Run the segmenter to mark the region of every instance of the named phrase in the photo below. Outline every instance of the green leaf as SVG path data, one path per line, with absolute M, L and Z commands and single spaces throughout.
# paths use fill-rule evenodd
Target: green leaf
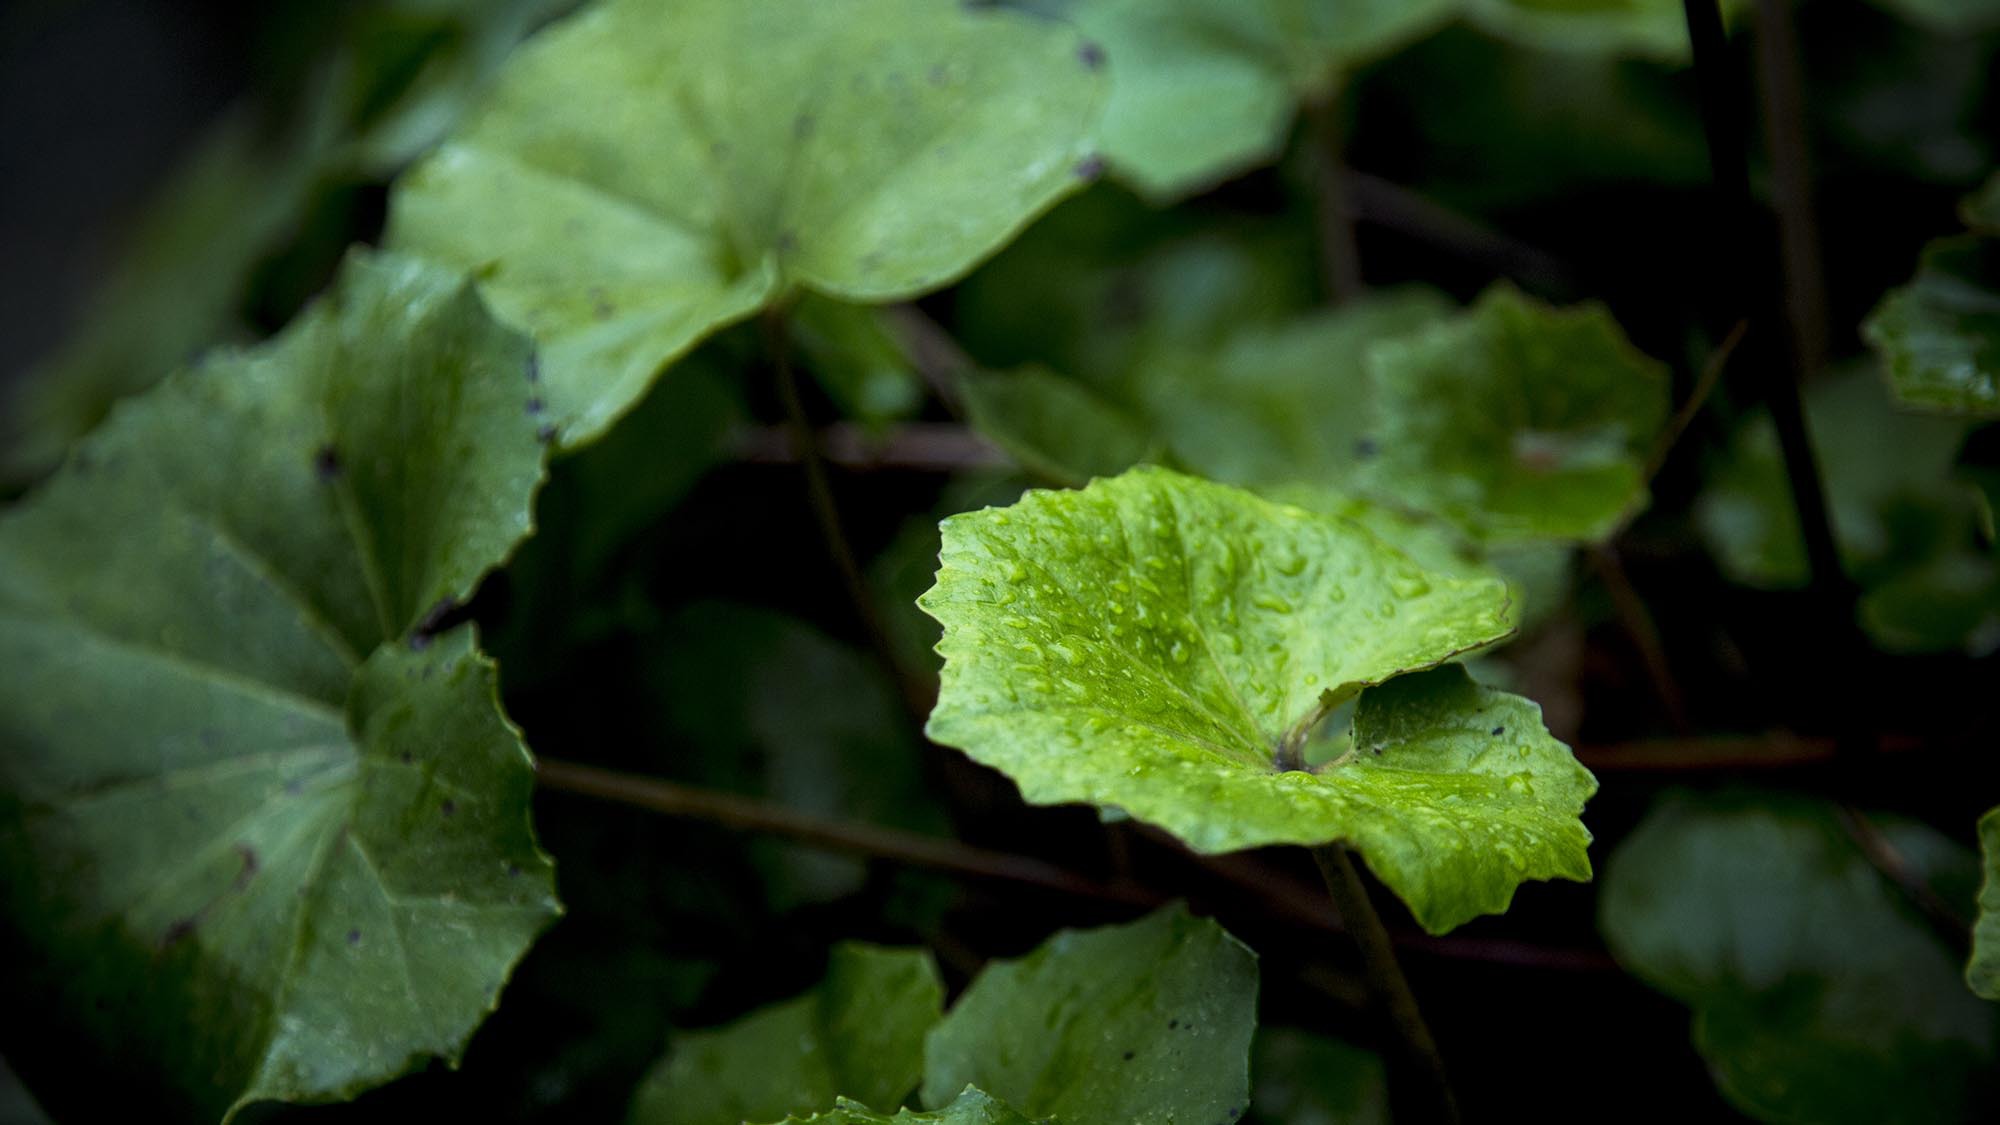
M 832 6 L 807 0 L 608 0 L 541 33 L 514 55 L 491 101 L 443 149 L 404 178 L 393 201 L 390 242 L 478 271 L 495 310 L 531 330 L 544 349 L 551 399 L 569 445 L 591 440 L 638 398 L 658 371 L 715 328 L 747 316 L 797 287 L 861 303 L 904 299 L 951 282 L 1092 173 L 1090 150 L 1102 84 L 1068 28 L 1021 14 L 924 0 L 864 0 Z
M 970 425 L 1032 475 L 1063 486 L 1079 486 L 1098 476 L 1110 476 L 1155 456 L 1158 444 L 1144 424 L 1081 384 L 1036 366 L 1009 372 L 966 371 L 958 381 Z
M 937 584 L 919 603 L 942 623 L 943 687 L 927 733 L 1012 777 L 1031 803 L 1083 802 L 1119 808 L 1209 853 L 1280 843 L 1350 842 L 1427 927 L 1441 933 L 1477 914 L 1502 910 L 1523 878 L 1587 878 L 1586 834 L 1575 817 L 1595 783 L 1542 728 L 1532 703 L 1467 685 L 1457 672 L 1388 683 L 1378 705 L 1362 695 L 1354 741 L 1369 751 L 1321 771 L 1278 770 L 1274 757 L 1361 689 L 1486 646 L 1511 632 L 1505 584 L 1427 571 L 1362 527 L 1158 469 L 1138 469 L 1077 492 L 1031 492 L 1017 505 L 947 519 Z
M 1306 0 L 1077 0 L 1058 9 L 1100 45 L 1109 60 L 1113 83 L 1103 125 L 1104 151 L 1114 170 L 1148 196 L 1164 202 L 1199 190 L 1278 156 L 1299 102 L 1335 96 L 1347 69 L 1389 52 L 1448 20 L 1453 0 L 1365 0 L 1337 3 Z
M 1995 1014 L 1964 989 L 1958 962 L 1844 834 L 1829 804 L 1739 794 L 1722 798 L 1671 797 L 1657 807 L 1608 862 L 1600 922 L 1613 952 L 1628 969 L 1694 1009 L 1694 1040 L 1727 1097 L 1746 1112 L 1768 1121 L 1868 1122 L 1965 1121 L 1973 1077 L 1992 1066 L 1996 1042 Z M 1883 821 L 1887 840 L 1920 876 L 1935 881 L 1956 880 L 1972 865 L 1963 851 L 1919 824 Z
M 1684 59 L 1689 51 L 1685 9 L 1681 0 L 1466 0 L 1467 17 L 1495 34 L 1543 50 L 1594 53 L 1629 53 L 1669 59 Z M 1738 6 L 1727 2 L 1726 9 Z
M 527 945 L 556 913 L 550 866 L 528 828 L 532 765 L 496 702 L 493 672 L 463 628 L 432 636 L 437 620 L 527 533 L 529 502 L 541 475 L 527 342 L 493 322 L 463 282 L 404 259 L 355 257 L 333 292 L 271 344 L 181 373 L 117 411 L 48 485 L 0 521 L 0 858 L 11 938 L 33 954 L 9 968 L 9 996 L 35 1018 L 35 1037 L 10 1036 L 8 1055 L 30 1075 L 73 1072 L 76 1057 L 118 1059 L 120 1083 L 46 1090 L 81 1116 L 97 1098 L 138 1096 L 173 1116 L 227 1116 L 253 1101 L 336 1101 L 394 1077 L 429 1055 L 455 1059 Z
M 935 964 L 927 951 L 844 943 L 834 948 L 824 980 L 807 994 L 757 1011 L 722 1029 L 685 1034 L 646 1078 L 636 1094 L 629 1119 L 635 1125 L 730 1125 L 813 1113 L 846 1095 L 869 1107 L 897 1108 L 917 1084 L 924 1067 L 924 1035 L 940 1020 L 944 992 Z
M 1034 1116 L 1069 1122 L 1233 1121 L 1248 1100 L 1248 1054 L 1256 1020 L 1257 967 L 1255 955 L 1212 920 L 1194 918 L 1176 904 L 1130 924 L 1061 932 L 1024 958 L 988 964 L 926 1039 L 923 1097 L 927 1104 L 943 1104 L 966 1085 L 976 1086 Z
M 835 1110 L 805 1118 L 789 1117 L 781 1125 L 918 1125 L 929 1122 L 939 1125 L 1037 1125 L 1003 1103 L 975 1088 L 968 1087 L 945 1108 L 935 1112 L 900 1111 L 891 1116 L 872 1112 L 865 1106 L 846 1098 L 839 1099 Z
M 1968 227 L 1981 234 L 2000 234 L 2000 174 L 1995 174 L 1988 179 L 1978 191 L 1960 202 L 1960 216 Z
M 1259 1031 L 1255 1048 L 1253 1120 L 1274 1125 L 1391 1125 L 1386 1069 L 1377 1054 L 1335 1040 L 1291 1029 L 1267 1027 Z
M 1293 485 L 1333 488 L 1352 487 L 1356 468 L 1372 455 L 1370 390 L 1363 363 L 1370 349 L 1380 341 L 1415 332 L 1442 319 L 1453 309 L 1448 299 L 1433 290 L 1411 287 L 1379 291 L 1334 309 L 1267 326 L 1249 326 L 1212 351 L 1162 350 L 1137 388 L 1149 415 L 1157 422 L 1175 456 L 1191 470 L 1220 481 L 1256 488 Z
M 1898 399 L 1910 405 L 1948 413 L 2000 418 L 2000 241 L 1972 236 L 1935 241 L 1924 250 L 1915 279 L 1888 294 L 1863 325 L 1863 336 L 1880 357 Z
M 1490 540 L 1533 538 L 1588 541 L 1606 538 L 1646 501 L 1645 463 L 1668 413 L 1668 377 L 1663 365 L 1636 351 L 1601 305 L 1552 309 L 1503 284 L 1490 290 L 1465 313 L 1421 331 L 1376 344 L 1369 365 L 1378 412 L 1377 450 L 1368 482 L 1372 489 L 1453 521 Z
M 1988 812 L 1978 823 L 1983 867 L 1983 877 L 1978 900 L 1978 916 L 1974 930 L 1972 954 L 1965 971 L 1966 981 L 1974 993 L 1987 1000 L 2000 1000 L 2000 808 Z
M 1919 25 L 1939 31 L 1971 36 L 2000 26 L 2000 4 L 1990 0 L 1875 0 L 1878 6 L 1890 10 Z

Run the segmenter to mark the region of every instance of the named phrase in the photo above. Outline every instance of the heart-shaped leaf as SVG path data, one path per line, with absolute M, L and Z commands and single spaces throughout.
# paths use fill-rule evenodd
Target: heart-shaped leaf
M 117 1062 L 119 1082 L 40 1089 L 52 1104 L 85 1117 L 127 1098 L 170 1116 L 228 1116 L 250 1102 L 339 1100 L 395 1076 L 427 1056 L 456 1057 L 531 939 L 556 913 L 550 866 L 528 829 L 531 763 L 496 703 L 494 677 L 465 628 L 433 636 L 443 614 L 521 539 L 542 469 L 528 342 L 492 322 L 466 284 L 406 260 L 357 258 L 316 308 L 271 344 L 179 374 L 117 411 L 50 483 L 0 522 L 0 872 L 4 872 L 13 1028 L 5 1049 L 30 1077 L 76 1071 L 77 1057 Z
M 1024 958 L 988 964 L 927 1038 L 923 1095 L 928 1104 L 942 1104 L 969 1085 L 987 1090 L 1028 1114 L 1070 1122 L 1232 1121 L 1247 1103 L 1249 1050 L 1256 1021 L 1257 968 L 1255 955 L 1215 923 L 1172 905 L 1132 924 L 1060 933 Z
M 1459 671 L 1388 683 L 1497 641 L 1512 631 L 1505 583 L 1428 571 L 1360 526 L 1163 470 L 1140 468 L 1076 492 L 1031 492 L 1016 505 L 947 519 L 937 584 L 919 603 L 944 625 L 942 693 L 927 728 L 932 737 L 1010 775 L 1031 803 L 1083 802 L 1119 808 L 1211 853 L 1278 843 L 1350 842 L 1427 928 L 1442 932 L 1480 913 L 1503 910 L 1523 878 L 1588 878 L 1587 834 L 1575 818 L 1595 785 L 1565 748 L 1545 734 L 1533 703 L 1470 685 Z M 1366 687 L 1387 683 L 1379 700 L 1361 695 L 1350 754 L 1319 770 L 1279 768 L 1299 756 L 1318 721 Z
M 1863 326 L 1863 335 L 1882 360 L 1897 398 L 1910 405 L 1951 413 L 1987 417 L 2000 416 L 2000 239 L 1966 236 L 1935 241 L 1923 253 L 1915 279 L 1888 294 Z
M 394 197 L 389 241 L 478 271 L 495 310 L 531 331 L 543 348 L 552 404 L 569 445 L 589 440 L 638 399 L 658 371 L 713 329 L 749 315 L 794 287 L 863 303 L 902 299 L 953 281 L 1043 210 L 1095 174 L 1091 147 L 1103 77 L 1071 28 L 1015 12 L 927 0 L 607 0 L 545 31 L 516 53 L 489 104 L 439 152 L 404 178 Z
M 1601 305 L 1553 309 L 1501 284 L 1456 318 L 1375 345 L 1369 362 L 1378 419 L 1368 488 L 1438 514 L 1489 540 L 1543 538 L 1588 541 L 1608 536 L 1646 500 L 1645 462 L 1667 417 L 1669 383 L 1665 366 L 1637 351 Z
M 1839 826 L 1833 808 L 1822 803 L 1740 794 L 1714 799 L 1671 797 L 1653 811 L 1609 861 L 1600 908 L 1602 928 L 1614 954 L 1631 971 L 1694 1008 L 1694 1040 L 1728 1099 L 1762 1121 L 1868 1122 L 1964 1121 L 1976 1075 L 1990 1073 L 1997 1040 L 1995 1011 L 1966 992 L 1956 960 Z M 1937 884 L 1962 881 L 1973 867 L 1964 851 L 1921 825 L 1884 820 L 1878 827 L 1913 872 Z
M 633 1125 L 732 1125 L 818 1111 L 845 1097 L 861 1103 L 812 1120 L 884 1121 L 876 1116 L 838 1116 L 873 1106 L 895 1111 L 916 1086 L 923 1071 L 924 1037 L 941 1016 L 944 994 L 934 961 L 927 952 L 848 943 L 835 947 L 823 982 L 802 996 L 761 1009 L 726 1027 L 682 1036 L 639 1088 L 629 1117 Z M 986 1119 L 971 1115 L 949 1121 Z
M 1146 195 L 1165 200 L 1184 195 L 1277 156 L 1301 100 L 1331 98 L 1349 68 L 1389 52 L 1449 19 L 1451 0 L 1143 0 L 1076 0 L 1056 7 L 1101 46 L 1110 61 L 1113 84 L 1104 119 L 1104 150 L 1114 169 Z

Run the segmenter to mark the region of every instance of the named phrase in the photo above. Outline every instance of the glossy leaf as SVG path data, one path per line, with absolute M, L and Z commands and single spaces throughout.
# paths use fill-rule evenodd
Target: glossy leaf
M 1266 1028 L 1259 1031 L 1254 1056 L 1253 1121 L 1274 1125 L 1391 1125 L 1386 1072 L 1381 1058 L 1375 1053 L 1335 1040 L 1287 1028 Z
M 393 202 L 390 242 L 481 272 L 484 291 L 499 312 L 532 331 L 544 349 L 551 399 L 569 444 L 590 440 L 637 399 L 658 371 L 715 328 L 747 316 L 796 287 L 857 302 L 903 299 L 953 281 L 1035 216 L 1094 174 L 1090 154 L 1102 83 L 1069 28 L 1016 13 L 920 0 L 866 0 L 837 6 L 803 0 L 608 0 L 543 32 L 514 55 L 491 102 L 438 153 L 403 179 Z
M 802 996 L 757 1011 L 722 1029 L 683 1035 L 647 1077 L 635 1097 L 629 1119 L 635 1125 L 730 1125 L 812 1113 L 834 1104 L 836 1097 L 851 1097 L 863 1105 L 894 1111 L 917 1085 L 924 1065 L 924 1036 L 940 1019 L 944 989 L 929 953 L 847 943 L 834 947 L 824 981 Z
M 17 1014 L 35 1013 L 34 1035 L 10 1034 L 7 1052 L 33 1079 L 67 1068 L 71 1051 L 120 1060 L 120 1083 L 46 1091 L 69 1114 L 106 1098 L 143 1097 L 172 1116 L 227 1116 L 251 1102 L 339 1100 L 394 1077 L 429 1055 L 455 1059 L 527 945 L 556 912 L 550 868 L 528 829 L 531 762 L 496 703 L 493 671 L 463 628 L 433 636 L 440 617 L 524 535 L 543 456 L 528 403 L 532 368 L 527 342 L 492 322 L 464 283 L 404 259 L 354 258 L 334 292 L 272 344 L 181 373 L 118 411 L 47 486 L 0 521 L 0 783 L 0 851 L 10 932 L 34 957 L 8 971 Z
M 1915 279 L 1887 295 L 1863 326 L 1863 335 L 1881 358 L 1898 399 L 1910 405 L 1949 413 L 1988 417 L 2000 416 L 2000 241 L 1970 236 L 1936 241 L 1925 250 Z
M 1994 809 L 1981 818 L 1979 825 L 1983 878 L 1978 900 L 1978 914 L 1974 932 L 1971 958 L 1966 970 L 1966 981 L 1974 993 L 1988 1000 L 2000 1000 L 2000 809 Z
M 1368 360 L 1378 415 L 1369 487 L 1452 520 L 1491 540 L 1535 538 L 1587 541 L 1606 538 L 1646 500 L 1645 462 L 1668 414 L 1668 378 L 1664 366 L 1635 350 L 1602 306 L 1551 309 L 1504 285 L 1488 291 L 1473 307 L 1449 321 L 1376 345 Z
M 840 1099 L 835 1110 L 806 1117 L 788 1117 L 781 1125 L 922 1125 L 927 1122 L 936 1125 L 1036 1125 L 1031 1121 L 996 1099 L 974 1088 L 967 1088 L 945 1108 L 934 1112 L 900 1111 L 891 1116 L 872 1112 L 866 1106 L 848 1099 Z
M 1248 1100 L 1248 1054 L 1255 1025 L 1258 973 L 1255 955 L 1212 920 L 1194 918 L 1177 904 L 1125 925 L 1061 932 L 1025 957 L 988 964 L 926 1040 L 923 1097 L 927 1104 L 943 1104 L 970 1084 L 1033 1116 L 1068 1122 L 1161 1121 L 1232 1121 Z
M 1010 775 L 1031 803 L 1083 802 L 1118 808 L 1210 853 L 1271 844 L 1350 842 L 1427 927 L 1441 933 L 1480 913 L 1502 911 L 1523 878 L 1588 878 L 1587 835 L 1575 818 L 1595 783 L 1542 728 L 1532 703 L 1469 686 L 1457 672 L 1393 681 L 1504 638 L 1511 630 L 1506 586 L 1495 578 L 1465 579 L 1426 570 L 1361 527 L 1162 470 L 1138 469 L 1074 493 L 1031 492 L 1017 505 L 947 519 L 938 583 L 919 603 L 944 625 L 942 692 L 927 729 L 932 737 Z M 1378 705 L 1363 693 L 1353 735 L 1368 751 L 1320 771 L 1278 769 L 1280 747 L 1299 744 L 1327 713 L 1368 686 L 1386 683 Z
M 1996 1044 L 1996 1013 L 1965 990 L 1957 960 L 1841 830 L 1830 807 L 1821 803 L 1741 795 L 1718 799 L 1668 798 L 1608 862 L 1600 924 L 1614 953 L 1627 968 L 1694 1009 L 1694 1040 L 1729 1100 L 1764 1120 L 1835 1122 L 1941 1122 L 1974 1119 L 1971 1086 L 1992 1065 Z M 1929 830 L 1911 823 L 1882 821 L 1887 841 L 1921 878 L 1947 884 L 1969 874 L 1970 856 Z
M 1391 51 L 1449 19 L 1452 0 L 1166 0 L 1079 0 L 1056 8 L 1082 28 L 1109 59 L 1113 82 L 1103 128 L 1105 153 L 1115 171 L 1147 195 L 1164 200 L 1187 194 L 1278 156 L 1299 102 L 1334 97 L 1348 69 Z

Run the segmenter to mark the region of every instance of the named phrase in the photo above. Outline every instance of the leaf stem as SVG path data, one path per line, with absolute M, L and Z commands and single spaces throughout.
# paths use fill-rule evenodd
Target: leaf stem
M 1339 100 L 1331 96 L 1311 101 L 1306 112 L 1322 283 L 1330 305 L 1350 303 L 1365 291 L 1356 242 L 1354 215 L 1344 180 L 1343 161 L 1344 131 Z
M 1359 948 L 1375 1001 L 1396 1037 L 1414 1082 L 1401 1084 L 1413 1102 L 1419 1093 L 1427 1096 L 1419 1115 L 1399 1118 L 1455 1124 L 1461 1117 L 1440 1053 L 1399 964 L 1390 938 L 1345 847 L 1337 842 L 1310 848 L 1342 921 Z
M 1655 618 L 1632 584 L 1616 549 L 1608 544 L 1591 546 L 1589 553 L 1593 566 L 1611 599 L 1616 616 L 1639 654 L 1650 684 L 1674 733 L 1686 735 L 1691 729 L 1683 693 L 1669 663 Z
M 1936 891 L 1869 817 L 1854 805 L 1843 803 L 1837 807 L 1837 816 L 1843 829 L 1872 866 L 1925 921 L 1939 938 L 1961 959 L 1970 954 L 1972 925 Z
M 805 477 L 809 502 L 829 554 L 835 564 L 850 601 L 874 652 L 895 684 L 920 730 L 933 703 L 922 681 L 902 667 L 873 596 L 845 534 L 813 428 L 804 407 L 790 355 L 783 312 L 775 309 L 765 312 L 762 321 L 767 353 L 775 374 L 778 394 L 793 434 L 794 443 Z
M 1162 902 L 1162 897 L 1130 884 L 1103 883 L 1030 857 L 976 848 L 954 840 L 873 825 L 824 818 L 756 798 L 683 785 L 562 760 L 539 757 L 536 766 L 537 782 L 543 788 L 601 799 L 743 831 L 765 833 L 817 847 L 895 861 L 912 866 L 977 878 L 1025 885 L 1080 897 L 1147 906 Z

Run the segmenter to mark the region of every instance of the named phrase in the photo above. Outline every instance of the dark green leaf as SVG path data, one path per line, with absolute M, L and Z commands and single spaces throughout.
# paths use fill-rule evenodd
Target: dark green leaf
M 1995 1013 L 1965 990 L 1957 961 L 1842 831 L 1830 806 L 1815 802 L 1743 795 L 1720 799 L 1668 798 L 1609 860 L 1600 920 L 1613 952 L 1628 969 L 1694 1008 L 1694 1040 L 1730 1101 L 1763 1120 L 1827 1122 L 1950 1122 L 1967 1120 L 1974 1077 L 1992 1066 L 1996 1042 Z M 1964 876 L 1972 861 L 1962 850 L 1917 824 L 1881 822 L 1888 841 L 1921 878 L 1944 882 Z
M 1974 932 L 1972 956 L 1966 970 L 1967 983 L 1977 995 L 1989 1000 L 2000 1000 L 2000 809 L 1994 809 L 1980 819 L 1979 832 L 1984 874 L 1978 901 L 1978 916 Z
M 921 950 L 900 950 L 849 943 L 834 947 L 825 980 L 803 996 L 759 1010 L 722 1029 L 683 1035 L 637 1091 L 630 1116 L 631 1125 L 731 1125 L 813 1113 L 843 1097 L 893 1112 L 916 1086 L 924 1068 L 924 1035 L 939 1021 L 944 989 L 929 953 Z
M 1060 933 L 1026 957 L 988 965 L 926 1040 L 923 1095 L 927 1104 L 942 1105 L 968 1085 L 987 1091 L 1028 1114 L 1068 1122 L 1231 1121 L 1248 1101 L 1248 1054 L 1256 1019 L 1257 968 L 1255 955 L 1216 924 L 1173 905 L 1131 924 Z
M 929 1122 L 938 1125 L 1036 1125 L 1006 1105 L 976 1089 L 968 1087 L 948 1106 L 936 1112 L 899 1111 L 892 1116 L 871 1112 L 865 1105 L 842 1098 L 834 1110 L 806 1118 L 790 1117 L 780 1125 L 922 1125 Z
M 1271 1125 L 1391 1125 L 1386 1072 L 1381 1058 L 1374 1053 L 1334 1040 L 1294 1030 L 1265 1028 L 1258 1033 L 1255 1052 L 1253 1108 L 1254 1120 Z
M 1079 383 L 1034 366 L 1011 372 L 967 372 L 958 380 L 970 424 L 982 436 L 1014 458 L 1029 474 L 1055 484 L 1079 487 L 1095 477 L 1113 475 L 1156 455 L 1157 442 L 1141 422 Z
M 492 670 L 463 628 L 432 636 L 443 615 L 527 532 L 529 501 L 541 475 L 527 342 L 494 324 L 463 282 L 400 258 L 361 258 L 313 311 L 269 345 L 181 373 L 114 414 L 44 489 L 0 521 L 0 781 L 0 852 L 12 937 L 30 950 L 19 1010 L 49 1020 L 7 1046 L 32 1079 L 73 1049 L 121 1062 L 119 1083 L 50 1092 L 72 1110 L 112 1096 L 146 1096 L 171 1116 L 224 1116 L 256 1100 L 321 1101 L 350 1097 L 434 1055 L 455 1058 L 534 935 L 556 914 L 550 869 L 527 827 L 532 766 L 496 703 Z
M 1936 241 L 1925 249 L 1915 278 L 1905 286 L 1890 292 L 1865 323 L 1862 333 L 1881 358 L 1898 399 L 1910 405 L 1950 413 L 1989 417 L 2000 416 L 2000 242 L 1974 235 Z

